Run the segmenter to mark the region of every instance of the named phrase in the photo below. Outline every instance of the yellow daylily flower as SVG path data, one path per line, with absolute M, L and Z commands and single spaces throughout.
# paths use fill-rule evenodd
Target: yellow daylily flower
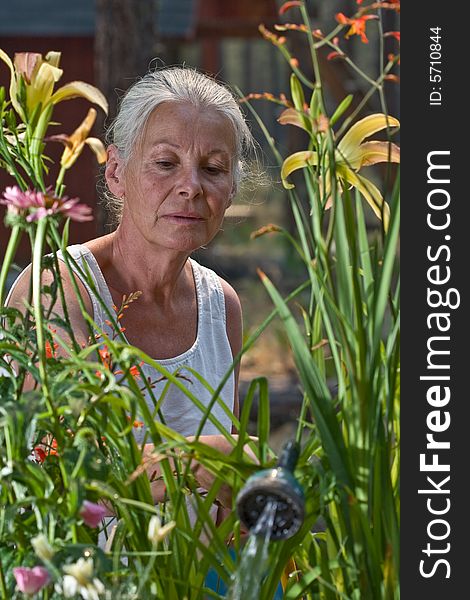
M 16 53 L 13 62 L 7 54 L 0 49 L 0 59 L 8 65 L 11 74 L 10 85 L 10 98 L 14 109 L 25 122 L 29 119 L 37 106 L 41 103 L 41 113 L 50 103 L 55 104 L 63 100 L 79 97 L 83 97 L 102 108 L 106 114 L 109 106 L 104 96 L 97 88 L 81 81 L 74 81 L 63 86 L 54 92 L 54 87 L 63 74 L 63 70 L 59 68 L 61 53 L 52 51 L 43 58 L 40 53 Z M 18 96 L 18 91 L 21 78 L 24 82 L 26 92 L 25 105 Z
M 68 170 L 75 162 L 80 155 L 86 143 L 95 154 L 99 164 L 106 162 L 107 155 L 106 150 L 102 142 L 97 138 L 88 136 L 94 124 L 97 114 L 95 109 L 90 108 L 87 115 L 83 121 L 75 131 L 70 136 L 63 134 L 56 135 L 48 137 L 46 141 L 61 141 L 65 146 L 61 159 L 61 166 Z
M 364 197 L 378 218 L 384 220 L 384 228 L 387 229 L 389 218 L 389 207 L 376 186 L 366 178 L 356 174 L 362 167 L 371 165 L 381 162 L 400 162 L 400 148 L 391 142 L 373 141 L 362 143 L 365 138 L 387 127 L 399 127 L 399 121 L 393 117 L 378 113 L 366 117 L 354 124 L 337 145 L 335 151 L 336 173 L 340 185 L 345 183 L 357 188 Z M 319 158 L 316 151 L 302 151 L 293 154 L 286 159 L 282 165 L 281 174 L 284 187 L 288 189 L 295 186 L 286 180 L 293 171 L 306 167 L 318 165 Z M 331 176 L 327 177 L 325 193 L 327 199 L 326 208 L 330 207 Z

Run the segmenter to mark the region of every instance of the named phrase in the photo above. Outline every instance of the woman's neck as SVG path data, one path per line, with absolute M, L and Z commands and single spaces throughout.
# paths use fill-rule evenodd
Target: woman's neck
M 142 302 L 156 303 L 163 308 L 171 304 L 176 294 L 189 280 L 182 276 L 189 254 L 165 248 L 161 248 L 154 244 L 150 244 L 143 239 L 135 240 L 136 236 L 132 238 L 124 231 L 118 228 L 115 232 L 97 239 L 88 245 L 100 264 L 109 287 L 122 294 L 128 294 L 134 291 L 142 291 Z

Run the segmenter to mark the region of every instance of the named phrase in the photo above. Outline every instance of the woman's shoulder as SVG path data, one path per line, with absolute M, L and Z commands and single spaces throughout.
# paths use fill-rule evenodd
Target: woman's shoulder
M 224 295 L 226 311 L 227 315 L 227 320 L 229 320 L 229 317 L 237 318 L 241 317 L 242 310 L 240 300 L 238 295 L 234 288 L 224 279 L 216 274 L 218 278 Z
M 200 280 L 210 292 L 222 295 L 225 302 L 225 307 L 227 314 L 227 318 L 229 318 L 229 312 L 235 316 L 241 315 L 241 304 L 237 293 L 232 285 L 210 268 L 202 265 L 193 259 L 191 259 L 193 270 L 198 272 Z

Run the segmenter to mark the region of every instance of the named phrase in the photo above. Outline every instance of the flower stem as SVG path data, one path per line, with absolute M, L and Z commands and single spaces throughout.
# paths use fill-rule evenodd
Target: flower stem
M 36 326 L 37 344 L 37 349 L 39 362 L 38 366 L 44 399 L 49 410 L 54 417 L 56 426 L 59 422 L 56 410 L 51 400 L 46 365 L 46 359 L 43 315 L 41 299 L 41 287 L 42 257 L 48 224 L 48 220 L 44 218 L 39 220 L 33 247 L 32 267 L 33 307 L 33 312 Z M 60 427 L 56 427 L 55 435 L 62 438 Z
M 56 197 L 61 197 L 63 192 L 63 180 L 66 172 L 66 168 L 62 166 L 56 181 L 55 192 Z
M 19 225 L 15 225 L 12 230 L 6 251 L 0 274 L 0 308 L 3 307 L 5 295 L 6 280 L 8 276 L 9 270 L 21 238 L 21 230 Z

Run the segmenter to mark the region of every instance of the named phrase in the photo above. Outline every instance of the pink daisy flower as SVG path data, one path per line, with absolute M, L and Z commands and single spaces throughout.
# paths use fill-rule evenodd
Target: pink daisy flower
M 57 215 L 62 215 L 75 221 L 81 222 L 88 221 L 93 219 L 91 207 L 84 204 L 79 204 L 79 198 L 70 199 L 67 197 L 57 198 L 50 186 L 44 193 L 31 190 L 22 191 L 18 186 L 7 187 L 0 200 L 0 204 L 6 205 L 8 209 L 16 214 L 25 213 L 27 222 L 37 221 L 48 216 Z

